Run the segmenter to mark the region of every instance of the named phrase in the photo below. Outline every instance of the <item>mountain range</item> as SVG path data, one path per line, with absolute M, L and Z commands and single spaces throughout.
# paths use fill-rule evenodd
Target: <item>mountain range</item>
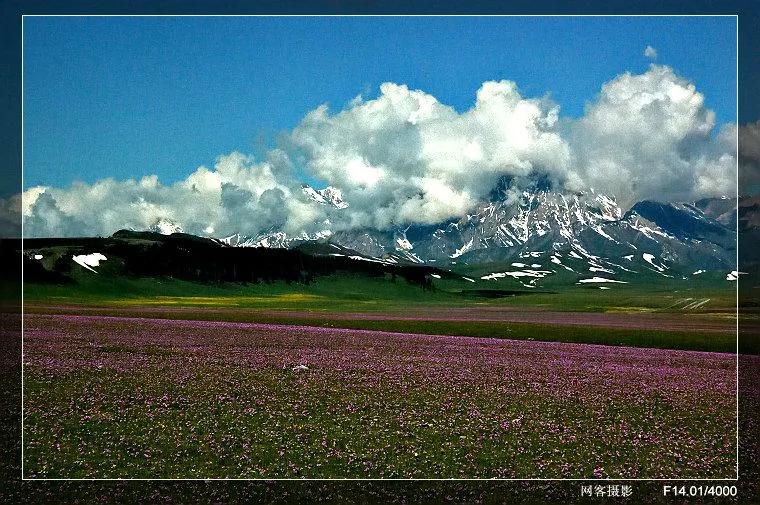
M 435 279 L 454 279 L 479 289 L 550 288 L 565 284 L 607 289 L 626 284 L 665 281 L 735 281 L 737 277 L 737 229 L 745 234 L 758 234 L 760 198 L 741 199 L 714 198 L 685 203 L 639 202 L 626 211 L 612 197 L 592 191 L 571 194 L 543 189 L 519 193 L 497 192 L 465 216 L 432 225 L 408 225 L 385 230 L 325 228 L 317 232 L 292 234 L 276 229 L 252 237 L 242 232 L 222 238 L 198 237 L 184 233 L 177 224 L 167 219 L 158 220 L 149 231 L 121 230 L 109 238 L 71 239 L 26 239 L 25 252 L 28 273 L 38 271 L 40 280 L 56 282 L 72 274 L 72 260 L 88 270 L 87 255 L 97 254 L 118 259 L 122 273 L 140 276 L 174 276 L 188 280 L 250 282 L 278 280 L 298 281 L 339 271 L 376 275 L 400 276 L 426 286 Z M 317 189 L 303 185 L 303 196 L 337 214 L 351 208 L 336 188 Z M 742 263 L 760 264 L 756 253 L 745 248 Z
M 600 283 L 629 282 L 633 275 L 642 272 L 673 278 L 685 278 L 711 271 L 721 271 L 728 280 L 735 278 L 737 247 L 736 234 L 737 218 L 742 229 L 756 227 L 758 202 L 737 208 L 735 199 L 715 198 L 686 203 L 664 203 L 643 200 L 624 212 L 613 197 L 593 192 L 570 194 L 548 190 L 524 191 L 518 198 L 508 197 L 506 192 L 498 194 L 465 216 L 433 225 L 411 225 L 383 230 L 371 228 L 343 230 L 326 228 L 316 233 L 289 234 L 280 229 L 253 236 L 241 232 L 216 240 L 226 246 L 289 249 L 306 244 L 332 244 L 355 252 L 364 257 L 384 262 L 433 265 L 448 270 L 476 272 L 482 280 L 514 279 L 527 288 L 542 285 L 543 279 L 558 273 L 570 274 L 570 281 Z M 303 193 L 317 205 L 327 205 L 337 212 L 349 207 L 337 189 L 329 187 L 319 191 L 304 184 Z M 153 231 L 177 231 L 161 222 Z

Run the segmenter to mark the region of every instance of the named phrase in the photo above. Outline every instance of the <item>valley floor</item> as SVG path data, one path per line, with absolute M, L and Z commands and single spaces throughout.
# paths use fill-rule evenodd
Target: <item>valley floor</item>
M 436 477 L 627 477 L 734 477 L 736 462 L 736 358 L 733 354 L 542 341 L 541 328 L 572 328 L 531 325 L 535 341 L 443 335 L 356 328 L 337 328 L 273 322 L 238 322 L 187 320 L 174 311 L 171 319 L 157 319 L 164 314 L 132 307 L 130 316 L 32 313 L 28 310 L 24 320 L 24 451 L 26 477 Z M 271 315 L 298 320 L 299 314 Z M 490 311 L 472 312 L 471 320 Z
M 562 311 L 497 303 L 471 303 L 467 305 L 408 303 L 401 305 L 374 307 L 359 311 L 339 305 L 333 310 L 329 304 L 301 307 L 304 303 L 283 303 L 281 308 L 268 301 L 259 303 L 243 297 L 226 304 L 203 303 L 203 297 L 149 299 L 114 300 L 97 303 L 55 303 L 32 299 L 24 304 L 26 314 L 51 314 L 90 315 L 284 324 L 441 335 L 450 335 L 507 339 L 615 345 L 734 353 L 737 347 L 735 312 L 729 308 L 710 312 L 634 311 L 610 308 L 603 312 Z M 756 352 L 760 346 L 755 338 L 740 340 L 742 352 Z M 760 334 L 760 325 L 755 318 L 742 321 L 755 335 Z

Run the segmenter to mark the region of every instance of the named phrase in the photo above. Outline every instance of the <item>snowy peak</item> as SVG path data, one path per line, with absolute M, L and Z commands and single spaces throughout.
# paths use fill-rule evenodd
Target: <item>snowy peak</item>
M 302 187 L 302 191 L 308 198 L 317 203 L 324 205 L 328 205 L 338 209 L 343 209 L 348 208 L 349 205 L 343 199 L 341 191 L 339 189 L 329 186 L 321 190 L 316 190 L 308 185 L 304 184 Z
M 565 194 L 546 191 L 526 192 L 515 202 L 503 200 L 487 203 L 475 209 L 473 213 L 436 231 L 433 235 L 436 250 L 451 258 L 457 258 L 480 251 L 499 250 L 502 255 L 508 250 L 517 251 L 529 242 L 546 242 L 550 244 L 564 244 L 576 241 L 580 234 L 589 233 L 606 241 L 615 242 L 614 238 L 603 229 L 607 224 L 619 222 L 623 212 L 613 198 L 602 195 Z
M 413 247 L 412 243 L 408 239 L 406 234 L 406 230 L 396 232 L 395 241 L 394 239 L 396 251 L 407 251 L 412 249 Z
M 446 268 L 500 264 L 479 276 L 483 280 L 498 282 L 516 281 L 527 287 L 535 287 L 563 275 L 583 285 L 614 284 L 619 280 L 641 274 L 672 278 L 696 275 L 692 272 L 735 269 L 736 238 L 731 229 L 705 212 L 703 208 L 722 216 L 736 212 L 723 202 L 701 201 L 693 204 L 681 203 L 667 204 L 645 201 L 624 212 L 613 197 L 595 192 L 569 194 L 545 190 L 523 192 L 518 198 L 495 198 L 474 208 L 468 215 L 433 225 L 410 225 L 386 230 L 370 229 L 333 229 L 329 221 L 324 221 L 324 229 L 318 232 L 290 234 L 276 228 L 253 238 L 236 234 L 219 241 L 231 246 L 292 248 L 311 243 L 322 243 L 347 248 L 367 257 L 385 261 L 425 263 Z M 302 192 L 317 205 L 325 205 L 339 210 L 347 207 L 339 191 L 330 187 L 319 191 L 305 185 Z
M 172 220 L 167 218 L 159 218 L 154 224 L 149 227 L 149 231 L 159 233 L 163 235 L 170 235 L 174 233 L 182 233 L 183 231 L 182 227 L 178 224 Z
M 700 209 L 696 205 L 681 203 L 662 203 L 650 201 L 642 201 L 633 206 L 626 216 L 632 219 L 640 217 L 654 223 L 671 235 L 679 238 L 703 240 L 708 239 L 717 235 L 724 236 L 730 232 L 723 224 L 710 218 Z
M 342 193 L 339 189 L 329 186 L 320 191 L 320 193 L 327 203 L 339 209 L 344 209 L 349 207 L 348 203 L 343 200 Z

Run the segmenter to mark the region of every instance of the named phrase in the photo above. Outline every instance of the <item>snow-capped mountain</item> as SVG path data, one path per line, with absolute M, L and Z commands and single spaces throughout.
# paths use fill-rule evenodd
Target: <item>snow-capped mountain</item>
M 594 192 L 571 194 L 542 190 L 523 193 L 518 199 L 497 197 L 479 206 L 466 216 L 434 225 L 413 225 L 387 230 L 366 229 L 338 230 L 325 229 L 316 233 L 291 235 L 276 229 L 252 238 L 238 234 L 219 240 L 229 246 L 289 248 L 309 242 L 329 242 L 371 257 L 460 269 L 466 266 L 483 265 L 494 266 L 480 277 L 485 280 L 512 277 L 530 286 L 557 273 L 576 275 L 578 282 L 605 283 L 640 272 L 666 277 L 681 278 L 712 270 L 735 270 L 736 236 L 732 226 L 737 222 L 735 201 L 728 199 L 708 199 L 693 203 L 661 203 L 649 201 L 639 202 L 625 213 L 612 197 Z M 332 206 L 337 213 L 348 207 L 338 189 L 330 188 L 316 190 L 304 184 L 303 192 L 317 204 Z
M 331 206 L 340 209 L 344 209 L 348 207 L 348 204 L 343 200 L 341 191 L 339 189 L 329 186 L 321 190 L 316 190 L 308 185 L 303 183 L 302 190 L 305 195 L 312 200 L 318 203 Z
M 690 275 L 699 270 L 734 270 L 736 238 L 732 230 L 704 214 L 698 207 L 687 204 L 664 204 L 653 202 L 639 202 L 625 214 L 612 198 L 594 193 L 573 195 L 541 191 L 533 193 L 524 193 L 518 202 L 496 201 L 483 205 L 470 215 L 432 230 L 428 227 L 411 227 L 403 231 L 403 254 L 440 265 L 489 265 L 508 263 L 511 268 L 485 273 L 496 280 L 502 276 L 514 277 L 529 285 L 558 272 L 573 272 L 582 280 L 583 275 L 613 280 L 619 275 L 625 276 L 643 271 L 666 277 Z M 395 251 L 401 249 L 397 239 L 393 244 Z
M 183 228 L 172 220 L 167 218 L 159 218 L 154 224 L 149 227 L 148 231 L 159 233 L 165 235 L 170 235 L 174 233 L 183 233 Z
M 300 235 L 290 236 L 281 231 L 272 231 L 253 237 L 245 236 L 237 233 L 230 236 L 215 240 L 223 244 L 234 247 L 254 247 L 277 248 L 288 248 L 305 242 L 316 241 L 323 241 L 331 237 L 332 233 L 330 230 L 325 230 L 310 234 L 303 232 Z

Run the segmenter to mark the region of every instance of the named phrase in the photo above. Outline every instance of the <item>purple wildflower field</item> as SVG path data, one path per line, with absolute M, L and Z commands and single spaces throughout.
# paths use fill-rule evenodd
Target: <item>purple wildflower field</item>
M 287 478 L 291 477 L 454 478 L 729 478 L 736 474 L 736 357 L 732 354 L 418 334 L 288 325 L 70 315 L 25 315 L 24 460 L 26 477 L 109 477 Z

